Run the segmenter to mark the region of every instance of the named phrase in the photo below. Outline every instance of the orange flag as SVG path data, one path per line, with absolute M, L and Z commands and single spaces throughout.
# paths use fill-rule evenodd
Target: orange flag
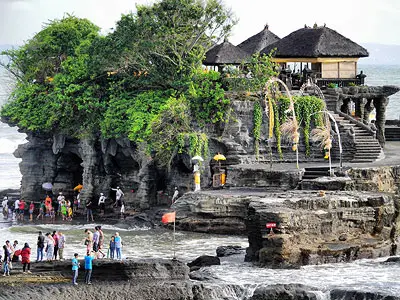
M 162 223 L 167 224 L 165 223 L 170 223 L 175 221 L 176 212 L 170 212 L 172 213 L 167 213 L 162 216 Z

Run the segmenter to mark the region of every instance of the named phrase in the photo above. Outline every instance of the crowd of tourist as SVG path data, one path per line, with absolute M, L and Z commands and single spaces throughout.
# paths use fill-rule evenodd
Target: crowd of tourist
M 7 196 L 4 196 L 2 203 L 3 215 L 5 220 L 10 219 L 14 221 L 25 221 L 27 213 L 29 211 L 29 221 L 37 220 L 54 222 L 57 218 L 62 221 L 72 221 L 76 212 L 82 207 L 85 211 L 87 222 L 94 221 L 93 212 L 94 208 L 98 207 L 101 215 L 104 215 L 106 210 L 106 196 L 101 192 L 97 203 L 90 199 L 86 204 L 81 207 L 80 195 L 79 191 L 73 198 L 73 202 L 66 198 L 61 190 L 56 198 L 49 194 L 47 194 L 45 198 L 40 203 L 29 201 L 29 205 L 24 199 L 18 199 L 13 203 L 10 202 Z M 124 194 L 121 189 L 118 187 L 110 189 L 116 192 L 116 199 L 112 206 L 113 207 L 119 207 L 121 216 L 123 218 L 125 211 L 125 202 L 123 199 Z
M 101 226 L 95 226 L 94 230 L 86 229 L 83 243 L 86 247 L 86 255 L 84 256 L 85 274 L 85 284 L 91 284 L 92 262 L 95 259 L 101 259 L 105 257 L 112 259 L 122 260 L 122 240 L 118 232 L 111 236 L 109 243 L 105 245 L 105 237 Z M 49 262 L 57 260 L 64 261 L 64 250 L 66 242 L 66 236 L 60 231 L 49 232 L 44 234 L 39 230 L 37 242 L 36 262 L 47 261 Z M 3 276 L 9 276 L 14 264 L 21 262 L 23 273 L 31 273 L 31 249 L 28 243 L 25 243 L 23 248 L 20 250 L 18 241 L 16 239 L 12 244 L 8 239 L 3 247 L 3 251 L 0 255 L 0 260 L 2 263 Z M 80 267 L 79 256 L 76 252 L 72 260 L 73 284 L 77 286 L 78 271 Z

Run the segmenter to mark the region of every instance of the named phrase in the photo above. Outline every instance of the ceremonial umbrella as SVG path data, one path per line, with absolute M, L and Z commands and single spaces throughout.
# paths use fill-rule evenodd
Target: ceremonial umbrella
M 200 156 L 197 155 L 197 156 L 192 157 L 192 160 L 204 161 L 204 159 Z
M 53 187 L 51 183 L 49 182 L 44 183 L 42 184 L 42 188 L 47 191 L 51 191 Z
M 221 165 L 220 161 L 222 160 L 226 160 L 226 157 L 223 155 L 219 153 L 217 154 L 212 158 L 215 160 L 219 162 L 219 167 L 221 167 Z
M 83 188 L 83 185 L 82 184 L 78 184 L 76 187 L 75 186 L 73 190 L 76 191 L 80 192 Z

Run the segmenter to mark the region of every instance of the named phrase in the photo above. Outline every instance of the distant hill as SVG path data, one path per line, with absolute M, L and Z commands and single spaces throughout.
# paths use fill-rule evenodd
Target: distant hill
M 360 59 L 359 62 L 361 64 L 387 65 L 400 65 L 400 45 L 388 45 L 371 43 L 360 44 L 367 49 L 370 55 L 369 57 Z

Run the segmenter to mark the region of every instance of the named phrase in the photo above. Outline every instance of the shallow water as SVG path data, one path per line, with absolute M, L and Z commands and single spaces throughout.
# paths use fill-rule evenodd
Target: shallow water
M 250 263 L 244 263 L 244 254 L 225 258 L 221 258 L 221 265 L 209 267 L 208 272 L 213 279 L 205 284 L 214 290 L 216 299 L 245 299 L 251 295 L 256 287 L 267 285 L 297 283 L 315 287 L 317 299 L 328 300 L 329 291 L 336 288 L 345 289 L 355 289 L 365 291 L 384 293 L 390 295 L 400 295 L 400 286 L 399 265 L 394 263 L 383 263 L 386 259 L 361 260 L 350 263 L 328 264 L 313 266 L 305 266 L 298 269 L 283 270 L 277 269 L 259 268 Z M 168 259 L 173 257 L 173 232 L 164 228 L 151 229 L 147 228 L 135 228 L 125 229 L 117 228 L 111 225 L 102 225 L 107 242 L 117 230 L 120 234 L 124 243 L 123 250 L 123 259 L 130 258 L 161 258 Z M 0 217 L 0 242 L 17 239 L 20 243 L 29 242 L 32 248 L 32 260 L 36 255 L 36 241 L 38 231 L 49 232 L 56 230 L 62 230 L 67 239 L 65 251 L 65 257 L 70 258 L 76 252 L 83 256 L 86 248 L 83 243 L 84 236 L 84 229 L 90 229 L 99 224 L 70 225 L 72 224 L 15 225 L 11 226 Z M 243 247 L 248 247 L 247 237 L 238 236 L 211 235 L 207 234 L 187 232 L 176 232 L 176 256 L 180 261 L 189 262 L 201 255 L 216 255 L 216 247 L 224 245 L 239 245 Z

